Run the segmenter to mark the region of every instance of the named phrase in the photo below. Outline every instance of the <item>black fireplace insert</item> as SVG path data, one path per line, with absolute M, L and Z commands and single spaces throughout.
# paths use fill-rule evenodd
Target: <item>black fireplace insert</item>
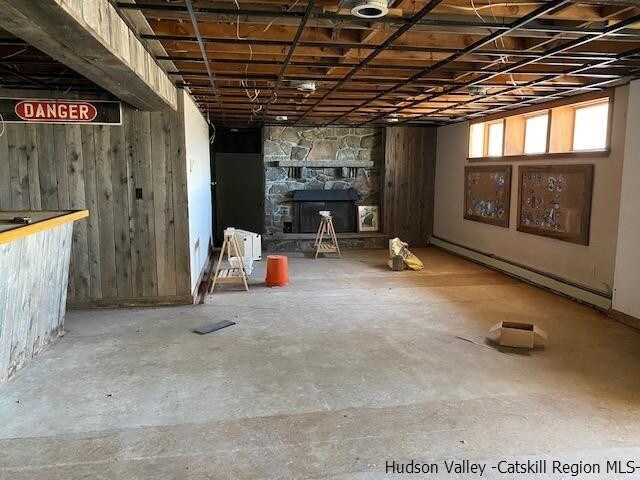
M 293 190 L 293 233 L 314 233 L 318 230 L 320 222 L 319 211 L 326 210 L 331 211 L 335 232 L 356 232 L 356 213 L 355 206 L 360 194 L 353 188 L 341 190 Z

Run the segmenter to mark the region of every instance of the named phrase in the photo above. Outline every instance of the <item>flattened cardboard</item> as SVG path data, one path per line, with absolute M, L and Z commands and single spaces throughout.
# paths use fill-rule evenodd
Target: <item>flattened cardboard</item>
M 502 346 L 531 349 L 537 346 L 543 345 L 547 340 L 547 333 L 539 327 L 531 323 L 511 322 L 500 322 L 489 329 L 490 333 L 499 332 L 499 344 Z

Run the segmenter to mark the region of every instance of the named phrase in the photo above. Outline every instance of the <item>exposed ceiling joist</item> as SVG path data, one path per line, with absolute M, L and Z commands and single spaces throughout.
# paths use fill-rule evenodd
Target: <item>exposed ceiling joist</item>
M 215 2 L 208 0 L 192 0 L 192 10 L 200 28 L 199 38 L 194 30 L 186 1 L 131 0 L 114 2 L 120 9 L 142 13 L 154 32 L 144 34 L 143 39 L 161 44 L 166 53 L 156 55 L 179 87 L 189 88 L 203 109 L 210 109 L 213 120 L 224 122 L 223 112 L 228 111 L 227 123 L 274 122 L 277 115 L 287 115 L 289 124 L 380 124 L 393 114 L 406 124 L 425 124 L 451 122 L 497 109 L 507 109 L 578 91 L 599 89 L 637 77 L 640 64 L 640 4 L 621 1 L 534 0 L 509 4 L 487 0 L 400 0 L 392 3 L 388 16 L 371 20 L 358 19 L 348 12 L 352 2 L 344 0 L 304 0 L 284 6 L 269 0 L 246 0 Z M 289 81 L 315 81 L 316 92 L 298 92 Z M 215 73 L 215 80 L 207 86 L 208 69 Z M 469 94 L 469 87 L 481 87 L 480 94 Z

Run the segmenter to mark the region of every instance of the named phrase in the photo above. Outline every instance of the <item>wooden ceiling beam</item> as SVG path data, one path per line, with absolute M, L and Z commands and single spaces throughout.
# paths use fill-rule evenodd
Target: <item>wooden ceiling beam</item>
M 535 9 L 533 5 L 503 7 L 494 5 L 492 9 L 488 3 L 478 0 L 474 3 L 478 9 L 477 16 L 468 0 L 456 3 L 449 1 L 436 9 L 432 19 L 425 19 L 417 24 L 415 28 L 428 27 L 465 27 L 464 22 L 470 27 L 500 28 L 514 20 L 529 13 Z M 290 10 L 271 7 L 267 4 L 248 3 L 243 1 L 239 11 L 234 4 L 222 6 L 217 2 L 206 5 L 199 1 L 196 11 L 199 20 L 210 22 L 235 22 L 239 16 L 241 23 L 254 24 L 291 25 L 296 26 L 303 14 L 305 4 L 297 3 L 297 8 Z M 361 29 L 368 30 L 379 25 L 387 25 L 396 28 L 407 22 L 415 12 L 424 6 L 425 2 L 412 2 L 405 2 L 401 8 L 394 6 L 389 15 L 378 19 L 360 19 L 351 15 L 347 9 L 336 12 L 334 7 L 312 13 L 308 26 L 312 28 L 317 27 L 347 29 Z M 559 25 L 531 26 L 524 30 L 548 32 L 556 28 L 567 33 L 579 33 L 576 29 L 572 29 L 570 23 L 574 21 L 604 21 L 611 14 L 602 8 L 580 6 L 573 4 L 551 16 L 542 16 L 541 20 L 553 19 Z M 135 4 L 128 4 L 121 1 L 116 4 L 124 10 L 140 10 L 151 20 L 185 20 L 189 17 L 183 5 L 162 3 L 158 0 L 150 1 L 139 1 Z M 615 19 L 622 19 L 623 12 L 618 8 Z M 478 15 L 482 16 L 484 21 L 479 19 Z
M 600 86 L 609 84 L 612 80 L 599 80 L 595 82 L 589 82 L 579 85 L 572 89 L 566 89 L 565 92 L 570 93 L 585 90 L 589 88 L 596 88 Z M 542 83 L 555 81 L 559 76 L 550 75 L 537 79 L 533 80 L 525 84 L 520 86 L 520 88 L 534 88 Z M 621 59 L 628 57 L 632 57 L 640 53 L 640 48 L 633 49 L 620 55 Z M 589 69 L 591 67 L 583 67 L 571 70 L 571 74 L 579 73 L 580 71 Z M 515 86 L 502 90 L 502 93 L 508 93 L 516 89 Z M 462 102 L 456 106 L 466 105 L 473 102 L 473 100 Z M 601 65 L 605 65 L 607 62 L 601 62 Z M 614 60 L 608 61 L 613 63 Z M 557 96 L 553 94 L 549 96 Z
M 379 124 L 387 114 L 397 112 L 414 124 L 428 124 L 434 116 L 440 123 L 493 108 L 507 108 L 519 102 L 536 101 L 547 96 L 591 87 L 590 83 L 623 81 L 639 68 L 640 56 L 620 58 L 620 54 L 639 44 L 640 26 L 630 21 L 616 29 L 609 26 L 639 14 L 640 10 L 631 6 L 588 5 L 571 0 L 516 2 L 507 6 L 494 0 L 443 0 L 392 0 L 390 14 L 380 20 L 368 21 L 352 17 L 344 0 L 315 0 L 315 6 L 304 0 L 292 4 L 277 0 L 228 0 L 198 0 L 193 7 L 203 34 L 204 49 L 217 76 L 215 86 L 225 95 L 220 108 L 229 106 L 231 113 L 251 122 L 256 108 L 269 103 L 271 111 L 262 114 L 264 122 L 271 122 L 276 114 L 286 114 L 297 124 L 334 122 Z M 181 3 L 156 0 L 136 0 L 136 6 L 146 17 L 154 32 L 144 38 L 160 42 L 167 52 L 156 59 L 164 65 L 172 61 L 177 68 L 169 68 L 170 76 L 185 78 L 176 85 L 191 90 L 203 107 L 213 108 L 205 81 L 206 73 Z M 317 88 L 314 93 L 297 92 L 289 80 L 315 80 Z M 470 96 L 468 86 L 484 86 L 486 95 Z M 415 14 L 430 5 L 429 14 L 417 19 Z M 307 14 L 305 29 L 300 33 L 300 21 Z M 240 82 L 251 89 L 251 102 Z M 275 87 L 279 90 L 277 100 L 272 93 Z M 562 46 L 574 41 L 572 49 Z
M 483 38 L 472 43 L 446 59 L 426 67 L 408 79 L 389 89 L 387 93 L 391 92 L 403 85 L 412 83 L 425 75 L 435 71 L 462 57 L 468 53 L 472 53 L 502 38 L 508 31 L 501 31 L 499 32 L 494 32 Z M 514 22 L 510 26 L 510 31 L 515 30 L 537 19 L 560 6 L 567 4 L 569 0 L 554 0 L 547 3 Z M 357 111 L 361 107 L 365 106 L 367 102 L 363 102 L 361 106 L 353 109 L 350 113 Z M 385 93 L 380 93 L 373 97 L 374 100 L 385 95 Z M 335 121 L 343 119 L 348 113 L 337 118 Z
M 316 0 L 309 0 L 305 10 L 305 14 L 301 20 L 286 57 L 280 68 L 275 82 L 272 88 L 270 95 L 265 104 L 260 108 L 263 108 L 262 118 L 264 119 L 272 103 L 276 99 L 278 88 L 279 88 L 284 77 L 285 72 L 304 30 L 306 24 L 312 12 Z
M 415 63 L 429 61 L 437 61 L 459 51 L 458 47 L 424 46 L 392 46 L 377 56 L 376 61 L 385 61 L 398 62 L 407 61 Z M 249 44 L 230 39 L 226 43 L 214 43 L 206 44 L 206 52 L 211 58 L 222 57 L 236 57 L 239 61 L 250 58 Z M 334 47 L 297 47 L 293 60 L 307 60 L 337 58 L 341 57 L 344 49 L 354 48 L 350 45 L 342 45 Z M 536 58 L 543 52 L 526 48 L 516 50 L 484 48 L 465 55 L 465 59 L 488 58 L 496 59 L 502 57 Z M 619 46 L 611 51 L 600 52 L 594 48 L 579 48 L 574 51 L 554 56 L 555 60 L 597 60 L 612 57 L 624 49 Z M 286 53 L 287 47 L 283 41 L 282 47 L 252 44 L 253 59 L 270 58 L 279 58 Z M 184 55 L 193 56 L 198 54 L 197 44 L 189 42 L 164 41 L 164 45 L 167 51 L 173 56 Z M 363 58 L 369 50 L 373 50 L 376 46 L 360 46 Z

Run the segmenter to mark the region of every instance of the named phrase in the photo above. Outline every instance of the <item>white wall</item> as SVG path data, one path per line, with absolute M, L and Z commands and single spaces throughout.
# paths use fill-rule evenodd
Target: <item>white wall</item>
M 185 136 L 185 147 L 187 167 L 187 179 L 191 275 L 191 287 L 192 291 L 196 288 L 199 277 L 206 263 L 209 245 L 212 240 L 212 218 L 211 183 L 209 137 L 209 126 L 188 93 L 184 92 Z
M 622 168 L 625 140 L 625 120 L 629 87 L 619 87 L 615 93 L 610 157 L 604 158 L 586 158 L 562 160 L 509 162 L 514 166 L 512 184 L 510 228 L 504 228 L 463 219 L 463 183 L 468 147 L 468 122 L 438 128 L 435 203 L 434 236 L 482 251 L 548 273 L 602 292 L 610 292 L 613 287 Z M 590 245 L 584 246 L 516 231 L 518 194 L 517 181 L 518 165 L 529 165 L 547 163 L 560 164 L 583 163 L 595 163 L 595 173 L 591 222 Z M 636 184 L 635 195 L 639 191 Z
M 635 80 L 630 86 L 627 121 L 620 210 L 614 286 L 613 309 L 636 318 L 640 318 L 640 288 L 639 284 L 640 276 L 640 80 Z

